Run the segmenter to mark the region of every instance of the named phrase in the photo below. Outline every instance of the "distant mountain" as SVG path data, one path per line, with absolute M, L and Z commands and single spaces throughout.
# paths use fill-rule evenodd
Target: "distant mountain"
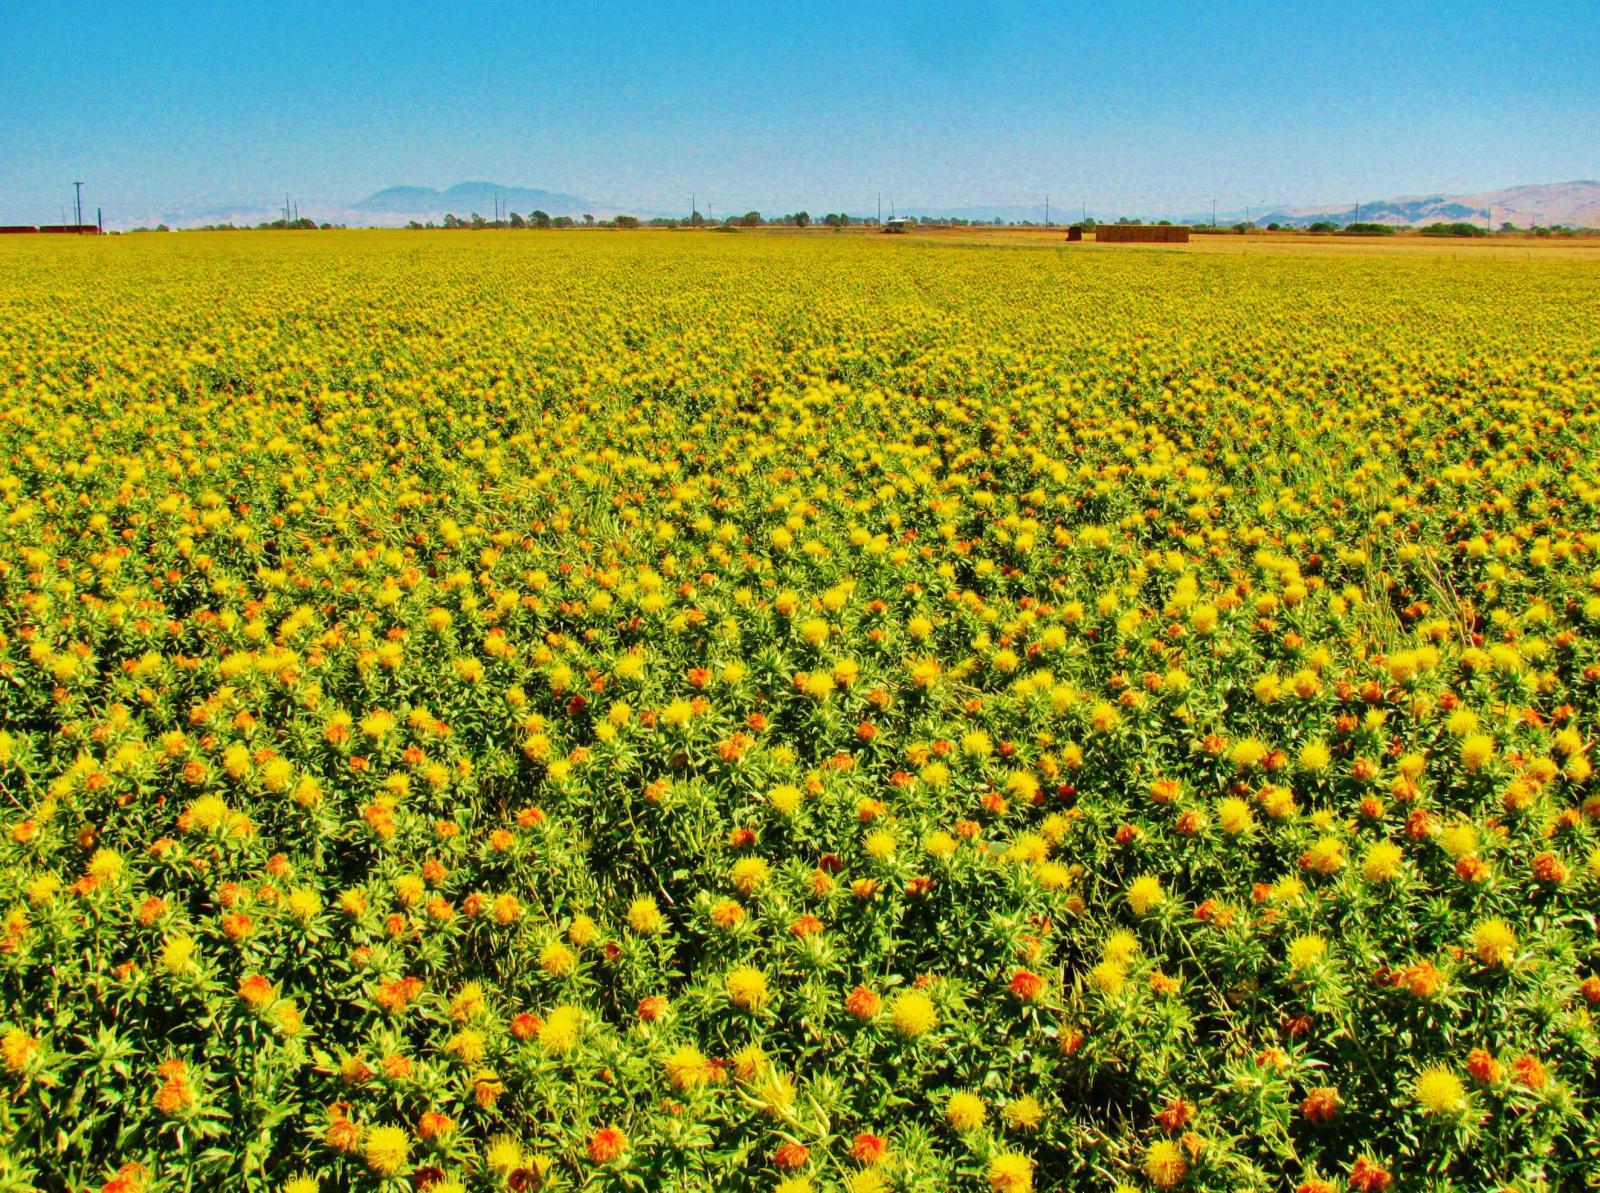
M 1274 209 L 1253 216 L 1258 224 L 1274 222 L 1300 227 L 1323 220 L 1345 223 L 1359 221 L 1402 226 L 1420 226 L 1438 222 L 1490 223 L 1496 228 L 1505 221 L 1519 226 L 1560 224 L 1589 227 L 1600 227 L 1600 181 L 1574 181 L 1561 183 L 1524 186 L 1472 194 L 1404 196 L 1352 204 L 1324 205 Z
M 497 200 L 503 211 L 514 211 L 524 215 L 534 210 L 542 210 L 548 214 L 577 216 L 588 212 L 599 215 L 610 211 L 577 196 L 538 189 L 503 185 L 487 182 L 462 182 L 442 191 L 422 186 L 396 186 L 387 188 L 351 206 L 350 210 L 364 222 L 403 222 L 407 220 L 439 220 L 448 212 L 467 219 L 473 212 L 492 217 Z

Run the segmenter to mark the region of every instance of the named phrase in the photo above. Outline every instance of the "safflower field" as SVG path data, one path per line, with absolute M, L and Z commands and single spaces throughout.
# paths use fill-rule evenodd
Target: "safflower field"
M 1581 257 L 1222 254 L 940 244 L 903 237 L 534 234 L 157 235 L 0 246 L 0 1180 L 3 1190 L 324 1190 L 1197 1191 L 1570 1190 L 1594 1187 L 1600 1165 L 1600 779 L 1600 271 Z

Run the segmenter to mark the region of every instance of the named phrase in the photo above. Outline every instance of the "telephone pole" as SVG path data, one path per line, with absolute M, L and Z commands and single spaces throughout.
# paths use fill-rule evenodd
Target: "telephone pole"
M 1048 192 L 1045 197 L 1045 227 L 1050 228 L 1050 197 Z
M 1213 198 L 1212 205 L 1212 212 L 1211 225 L 1214 229 L 1216 226 L 1216 214 L 1217 202 L 1216 198 Z
M 83 222 L 82 216 L 81 190 L 83 183 L 82 181 L 74 181 L 75 193 L 75 230 L 81 232 Z

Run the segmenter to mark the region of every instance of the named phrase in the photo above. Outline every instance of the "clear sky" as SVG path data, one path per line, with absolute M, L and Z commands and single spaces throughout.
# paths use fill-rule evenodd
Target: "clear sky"
M 298 198 L 306 210 L 352 203 L 385 186 L 483 180 L 564 191 L 624 210 L 678 211 L 694 192 L 714 214 L 747 209 L 870 212 L 878 192 L 903 207 L 1038 203 L 1048 191 L 1062 212 L 1178 214 L 1272 203 L 1334 202 L 1600 177 L 1600 0 L 1540 3 L 1351 3 L 1063 4 L 939 3 L 711 5 L 312 3 L 20 3 L 0 17 L 0 220 L 54 220 L 81 177 L 87 205 L 122 211 Z

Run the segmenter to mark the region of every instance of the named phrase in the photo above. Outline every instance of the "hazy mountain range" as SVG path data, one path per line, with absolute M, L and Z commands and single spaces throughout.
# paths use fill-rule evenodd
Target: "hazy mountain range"
M 1357 220 L 1403 226 L 1462 221 L 1483 224 L 1600 226 L 1600 181 L 1572 181 L 1458 195 L 1412 195 L 1350 203 L 1306 205 L 1218 212 L 1217 222 L 1231 224 L 1249 217 L 1256 222 L 1304 226 L 1323 220 L 1345 223 Z M 298 215 L 318 221 L 353 226 L 399 227 L 411 221 L 440 223 L 448 212 L 464 219 L 475 213 L 491 219 L 498 203 L 501 213 L 543 211 L 553 216 L 593 214 L 599 220 L 624 212 L 644 218 L 665 214 L 683 215 L 666 203 L 655 209 L 629 207 L 555 191 L 477 181 L 460 183 L 443 190 L 422 186 L 392 186 L 360 200 L 344 202 L 299 201 Z M 283 207 L 276 203 L 246 202 L 163 208 L 105 205 L 107 228 L 165 225 L 178 228 L 227 223 L 246 226 L 282 218 Z M 1043 204 L 943 205 L 905 204 L 892 209 L 921 218 L 956 218 L 986 222 L 1044 222 Z M 1103 220 L 1124 216 L 1153 219 L 1168 215 L 1180 222 L 1206 224 L 1211 212 L 1178 214 L 1155 211 L 1117 211 L 1091 207 L 1088 214 Z M 53 222 L 57 213 L 5 210 L 0 223 Z M 1050 208 L 1050 221 L 1061 226 L 1081 218 L 1083 211 L 1079 205 L 1057 204 Z M 872 214 L 872 207 L 849 211 L 858 217 Z M 791 208 L 764 211 L 775 218 Z M 818 220 L 823 211 L 810 212 Z
M 1273 209 L 1252 214 L 1258 224 L 1274 222 L 1301 227 L 1321 220 L 1373 222 L 1398 226 L 1420 226 L 1438 222 L 1488 223 L 1496 228 L 1507 221 L 1518 226 L 1565 224 L 1573 226 L 1600 227 L 1600 181 L 1572 181 L 1458 195 L 1414 195 L 1367 201 L 1359 204 L 1335 204 Z M 1235 219 L 1242 218 L 1242 213 L 1229 213 Z
M 497 202 L 502 213 L 514 211 L 524 215 L 539 209 L 550 215 L 578 216 L 586 212 L 598 214 L 595 205 L 574 195 L 537 189 L 482 182 L 461 182 L 443 191 L 421 186 L 396 186 L 387 188 L 351 206 L 351 211 L 378 218 L 389 217 L 421 221 L 441 219 L 447 212 L 465 218 L 476 212 L 491 218 Z M 610 207 L 602 204 L 599 211 L 610 212 Z

